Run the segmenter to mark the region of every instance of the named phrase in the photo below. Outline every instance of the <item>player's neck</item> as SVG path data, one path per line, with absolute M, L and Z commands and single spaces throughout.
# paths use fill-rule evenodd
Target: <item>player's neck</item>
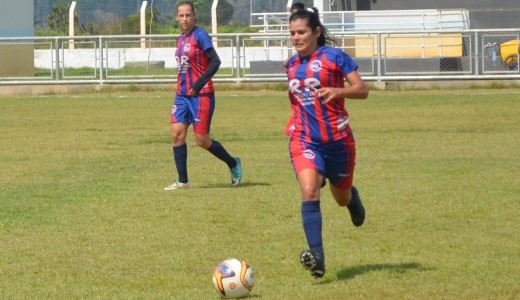
M 314 54 L 317 50 L 320 47 L 316 44 L 309 47 L 303 51 L 299 52 L 300 58 L 308 58 Z
M 185 29 L 184 31 L 183 29 L 183 35 L 186 36 L 190 34 L 197 26 L 193 26 L 193 27 Z

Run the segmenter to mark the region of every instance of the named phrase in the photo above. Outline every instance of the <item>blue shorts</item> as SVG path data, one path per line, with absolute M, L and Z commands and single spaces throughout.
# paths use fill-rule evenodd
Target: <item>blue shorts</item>
M 342 190 L 347 190 L 351 188 L 353 180 L 356 152 L 355 143 L 353 138 L 350 136 L 343 140 L 325 144 L 304 143 L 298 140 L 291 140 L 289 144 L 289 150 L 292 164 L 296 175 L 305 169 L 312 169 L 329 180 L 329 183 Z
M 212 119 L 215 108 L 215 94 L 201 94 L 196 96 L 176 95 L 172 106 L 171 117 L 171 123 L 178 123 L 193 124 L 193 129 L 196 134 L 209 134 Z

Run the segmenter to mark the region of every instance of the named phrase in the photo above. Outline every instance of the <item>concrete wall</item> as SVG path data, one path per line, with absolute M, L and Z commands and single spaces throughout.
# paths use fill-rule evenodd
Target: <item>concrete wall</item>
M 6 1 L 0 10 L 0 37 L 30 37 L 34 36 L 34 25 L 33 0 L 18 0 L 14 1 Z M 11 77 L 22 76 L 26 76 L 34 74 L 34 47 L 32 43 L 25 43 L 17 45 L 4 45 L 0 44 L 0 76 L 7 76 Z
M 412 0 L 351 0 L 353 10 L 395 10 L 418 9 L 468 9 L 470 15 L 471 29 L 489 29 L 512 28 L 520 28 L 520 0 Z

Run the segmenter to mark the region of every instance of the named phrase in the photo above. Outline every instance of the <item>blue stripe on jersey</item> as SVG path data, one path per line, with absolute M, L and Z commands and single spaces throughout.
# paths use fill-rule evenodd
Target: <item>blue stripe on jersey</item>
M 192 86 L 203 74 L 207 70 L 208 64 L 208 60 L 204 52 L 213 46 L 211 39 L 207 32 L 203 28 L 195 27 L 191 32 L 186 35 L 182 35 L 177 38 L 175 56 L 178 66 L 177 89 L 177 94 L 182 95 L 187 95 Z M 212 80 L 211 80 L 198 92 L 201 94 L 214 92 Z
M 321 47 L 309 57 L 294 56 L 289 59 L 286 65 L 289 84 L 289 95 L 295 115 L 295 129 L 293 138 L 297 138 L 306 142 L 312 142 L 327 143 L 338 140 L 347 135 L 346 127 L 338 128 L 349 117 L 344 107 L 345 100 L 341 98 L 336 99 L 324 105 L 321 100 L 316 94 L 315 90 L 324 87 L 344 87 L 344 76 L 357 69 L 357 63 L 342 50 L 328 47 Z

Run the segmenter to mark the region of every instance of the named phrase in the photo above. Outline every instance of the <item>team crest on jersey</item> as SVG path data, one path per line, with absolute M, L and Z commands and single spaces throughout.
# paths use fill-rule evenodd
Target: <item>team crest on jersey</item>
M 318 60 L 313 60 L 315 61 L 311 61 L 309 64 L 311 71 L 315 72 L 319 72 L 322 68 L 322 62 Z
M 189 51 L 191 48 L 191 44 L 187 43 L 189 44 L 185 44 L 183 49 L 184 49 L 185 52 L 189 52 Z
M 314 152 L 311 150 L 307 149 L 303 151 L 303 156 L 306 158 L 311 159 L 313 160 L 316 156 Z

